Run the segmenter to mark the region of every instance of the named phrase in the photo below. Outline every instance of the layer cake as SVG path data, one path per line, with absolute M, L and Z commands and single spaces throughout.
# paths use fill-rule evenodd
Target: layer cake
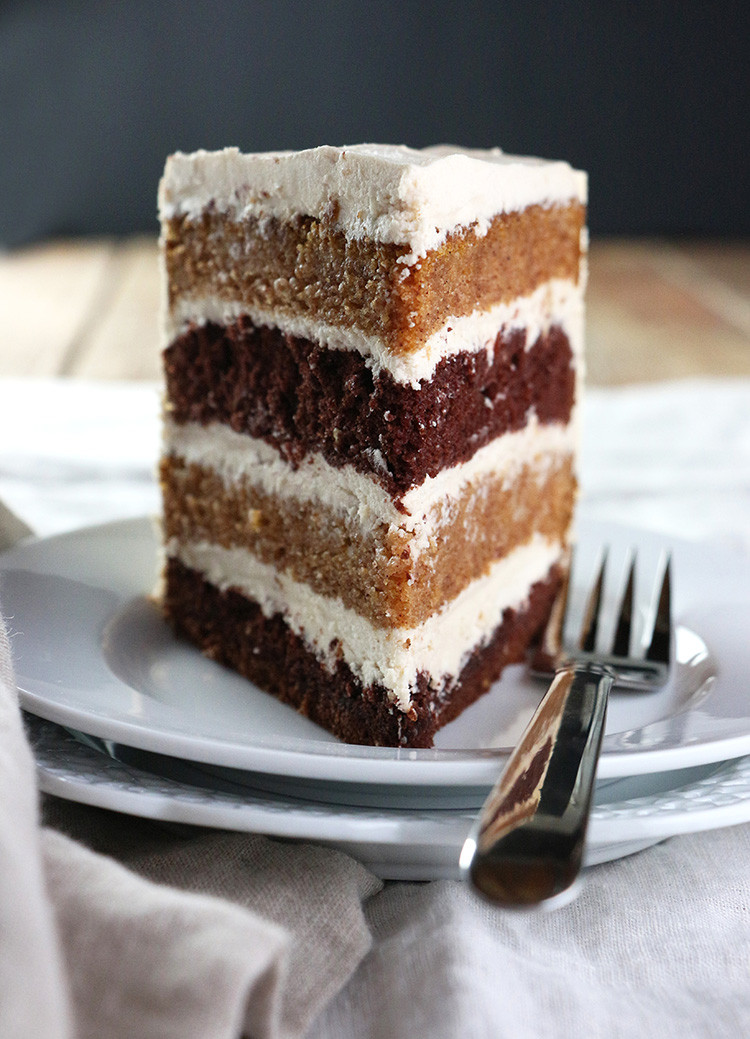
M 568 165 L 489 151 L 362 145 L 251 155 L 232 149 L 169 157 L 159 193 L 165 297 L 165 400 L 163 456 L 164 612 L 180 634 L 348 742 L 397 746 L 431 746 L 435 732 L 491 686 L 507 663 L 520 660 L 542 624 L 565 568 L 576 492 L 576 417 L 582 374 L 586 177 Z

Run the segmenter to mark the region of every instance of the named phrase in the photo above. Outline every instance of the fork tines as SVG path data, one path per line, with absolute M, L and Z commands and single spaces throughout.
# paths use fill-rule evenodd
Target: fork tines
M 657 595 L 651 599 L 644 613 L 646 620 L 639 646 L 631 648 L 637 606 L 636 595 L 637 560 L 635 552 L 631 552 L 626 585 L 618 602 L 612 638 L 606 648 L 599 648 L 601 622 L 607 611 L 604 595 L 609 554 L 606 548 L 600 554 L 598 565 L 575 636 L 569 639 L 575 624 L 572 588 L 573 560 L 556 600 L 539 644 L 530 662 L 530 672 L 538 677 L 548 678 L 555 667 L 567 662 L 597 663 L 611 667 L 616 672 L 616 687 L 635 690 L 652 689 L 664 684 L 668 677 L 672 659 L 673 627 L 671 613 L 671 558 L 667 553 L 663 559 Z
M 598 652 L 599 629 L 603 611 L 603 599 L 609 552 L 605 548 L 586 605 L 578 639 L 568 652 L 576 660 L 594 660 L 612 666 L 616 671 L 619 685 L 635 688 L 648 687 L 661 683 L 666 679 L 671 659 L 672 637 L 671 598 L 671 557 L 667 555 L 664 562 L 655 609 L 652 604 L 648 612 L 654 618 L 644 633 L 643 646 L 632 649 L 635 610 L 636 566 L 636 552 L 631 552 L 626 584 L 618 605 L 613 635 L 608 649 Z M 570 604 L 568 599 L 566 614 Z
M 645 656 L 647 660 L 651 660 L 669 665 L 671 659 L 672 645 L 671 573 L 671 556 L 667 555 L 665 562 L 664 571 L 650 643 L 646 650 Z

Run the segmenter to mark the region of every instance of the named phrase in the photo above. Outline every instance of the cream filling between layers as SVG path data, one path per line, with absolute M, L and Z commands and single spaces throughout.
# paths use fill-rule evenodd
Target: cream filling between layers
M 421 381 L 431 379 L 439 362 L 460 352 L 475 353 L 486 349 L 491 358 L 499 331 L 524 329 L 526 333 L 526 349 L 531 348 L 540 335 L 556 324 L 567 334 L 575 360 L 583 356 L 584 318 L 583 285 L 568 279 L 551 279 L 527 296 L 461 317 L 450 318 L 427 341 L 422 349 L 412 355 L 393 355 L 380 338 L 364 334 L 355 328 L 338 327 L 301 315 L 291 315 L 249 307 L 239 301 L 229 301 L 209 296 L 193 299 L 181 298 L 166 314 L 164 328 L 165 347 L 186 330 L 190 324 L 202 325 L 208 322 L 229 326 L 245 313 L 255 324 L 279 328 L 284 333 L 323 344 L 328 348 L 358 352 L 376 376 L 386 370 L 397 382 L 419 388 Z
M 522 430 L 498 437 L 477 451 L 470 460 L 442 471 L 406 493 L 397 504 L 375 479 L 358 472 L 350 465 L 333 467 L 317 454 L 309 455 L 294 469 L 274 448 L 263 441 L 234 431 L 222 423 L 213 423 L 204 427 L 196 423 L 178 424 L 166 416 L 163 429 L 165 453 L 215 472 L 228 487 L 238 482 L 245 482 L 268 495 L 282 500 L 315 501 L 343 517 L 347 523 L 366 533 L 384 524 L 414 534 L 413 549 L 418 551 L 430 545 L 437 529 L 450 519 L 452 509 L 468 485 L 480 486 L 489 477 L 511 483 L 523 467 L 532 467 L 542 480 L 550 468 L 575 453 L 578 437 L 574 416 L 569 424 L 542 425 L 532 414 Z
M 260 560 L 244 549 L 227 549 L 207 542 L 180 543 L 172 539 L 165 550 L 221 590 L 235 589 L 257 603 L 266 618 L 280 613 L 291 629 L 331 672 L 342 658 L 364 686 L 380 685 L 387 689 L 389 700 L 407 713 L 420 671 L 428 675 L 434 689 L 459 674 L 468 656 L 490 640 L 507 608 L 522 609 L 534 584 L 546 578 L 551 568 L 563 558 L 564 546 L 537 536 L 493 565 L 488 573 L 473 582 L 455 598 L 419 626 L 407 629 L 380 629 L 344 605 L 340 599 L 324 597 Z

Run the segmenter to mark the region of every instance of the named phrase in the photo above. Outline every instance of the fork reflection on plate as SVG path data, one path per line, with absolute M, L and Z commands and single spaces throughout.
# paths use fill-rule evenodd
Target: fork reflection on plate
M 669 557 L 664 564 L 647 644 L 633 647 L 636 559 L 633 553 L 625 591 L 621 598 L 611 643 L 603 652 L 598 645 L 607 555 L 605 550 L 586 605 L 578 639 L 573 646 L 565 644 L 570 601 L 568 580 L 563 586 L 553 608 L 532 671 L 538 675 L 546 664 L 554 678 L 495 786 L 490 793 L 462 849 L 460 860 L 462 874 L 480 894 L 494 903 L 506 907 L 533 906 L 561 896 L 573 887 L 580 872 L 609 695 L 612 685 L 642 692 L 662 687 L 667 680 L 672 657 L 671 570 Z

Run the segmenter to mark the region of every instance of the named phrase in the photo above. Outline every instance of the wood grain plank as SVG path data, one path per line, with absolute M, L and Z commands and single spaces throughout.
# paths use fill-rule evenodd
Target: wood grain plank
M 0 374 L 51 376 L 63 374 L 71 350 L 81 329 L 85 326 L 97 304 L 110 264 L 114 246 L 111 241 L 51 242 L 0 255 Z
M 694 242 L 677 244 L 674 248 L 684 256 L 702 272 L 702 276 L 708 276 L 719 281 L 726 287 L 735 292 L 746 301 L 750 300 L 750 242 L 740 241 L 719 242 L 711 241 Z
M 117 252 L 117 277 L 106 303 L 90 326 L 77 354 L 74 374 L 81 377 L 115 379 L 157 379 L 160 373 L 160 284 L 156 241 L 151 237 L 136 237 L 122 243 Z
M 587 309 L 587 339 L 588 379 L 591 384 L 608 385 L 698 376 L 750 375 L 750 337 L 715 301 L 719 293 L 715 284 L 709 299 L 707 276 L 685 277 L 685 260 L 690 261 L 690 252 L 677 254 L 672 246 L 659 242 L 602 242 L 592 242 Z

